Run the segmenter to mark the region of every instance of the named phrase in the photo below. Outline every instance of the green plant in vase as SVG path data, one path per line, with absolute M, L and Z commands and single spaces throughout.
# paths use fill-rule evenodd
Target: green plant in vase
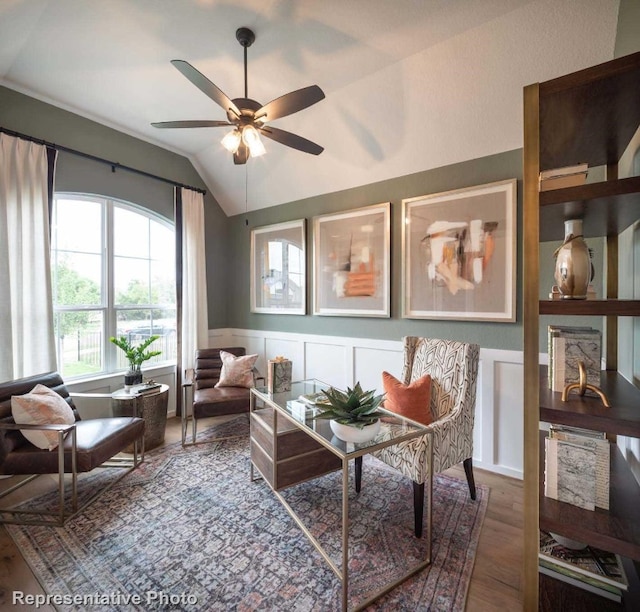
M 125 376 L 125 386 L 128 386 L 142 383 L 142 378 L 141 365 L 146 361 L 153 357 L 161 354 L 161 350 L 147 350 L 152 343 L 160 337 L 159 335 L 153 335 L 137 345 L 133 345 L 127 340 L 126 336 L 114 337 L 110 337 L 110 341 L 123 351 L 129 364 L 129 369 Z
M 386 395 L 376 395 L 376 390 L 364 391 L 358 381 L 353 389 L 348 387 L 346 392 L 331 387 L 324 392 L 326 400 L 320 402 L 315 405 L 321 412 L 313 418 L 320 419 L 329 419 L 331 428 L 336 437 L 346 441 L 357 442 L 364 442 L 376 436 L 380 428 L 379 418 L 386 414 L 379 409 Z

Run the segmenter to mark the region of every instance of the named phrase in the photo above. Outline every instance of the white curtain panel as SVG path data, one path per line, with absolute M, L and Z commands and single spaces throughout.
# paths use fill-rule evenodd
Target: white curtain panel
M 4 134 L 0 135 L 0 382 L 57 370 L 55 347 L 50 269 L 49 219 L 47 189 L 48 168 L 46 147 Z
M 182 370 L 193 368 L 196 348 L 208 348 L 208 318 L 204 221 L 204 195 L 189 189 L 181 188 L 182 202 L 182 243 L 183 247 L 182 262 Z

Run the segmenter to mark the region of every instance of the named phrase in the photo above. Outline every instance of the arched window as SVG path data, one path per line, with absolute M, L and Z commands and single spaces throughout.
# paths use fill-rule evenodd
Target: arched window
M 154 334 L 161 336 L 149 349 L 163 352 L 146 363 L 150 364 L 174 360 L 176 355 L 175 254 L 174 224 L 151 212 L 132 204 L 100 197 L 58 193 L 54 198 L 52 217 L 51 250 L 53 297 L 58 366 L 65 379 L 126 370 L 127 363 L 123 352 L 108 341 L 111 336 L 125 336 L 135 344 Z

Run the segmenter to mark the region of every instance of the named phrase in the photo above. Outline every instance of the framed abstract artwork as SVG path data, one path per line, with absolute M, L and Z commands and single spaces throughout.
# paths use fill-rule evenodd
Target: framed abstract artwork
M 515 321 L 516 216 L 517 196 L 517 183 L 515 178 L 499 182 L 403 200 L 403 318 L 444 319 L 508 322 Z
M 304 315 L 306 311 L 306 227 L 304 219 L 292 221 L 256 228 L 251 231 L 251 311 L 258 313 L 271 313 Z
M 317 315 L 390 317 L 390 203 L 387 202 L 343 212 L 315 217 L 313 221 L 314 261 L 313 313 Z

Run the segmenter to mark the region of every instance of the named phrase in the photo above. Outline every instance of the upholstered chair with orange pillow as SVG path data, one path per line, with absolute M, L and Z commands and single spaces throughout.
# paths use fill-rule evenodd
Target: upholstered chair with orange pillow
M 433 433 L 433 472 L 438 473 L 462 462 L 468 482 L 471 498 L 475 500 L 476 492 L 472 469 L 473 433 L 479 353 L 479 345 L 454 341 L 415 337 L 404 337 L 404 364 L 400 382 L 387 373 L 383 379 L 383 386 L 387 396 L 384 407 L 427 425 Z M 424 484 L 427 478 L 428 444 L 426 436 L 387 447 L 374 453 L 377 458 L 397 469 L 414 482 L 415 535 L 420 538 L 422 532 L 424 497 Z

